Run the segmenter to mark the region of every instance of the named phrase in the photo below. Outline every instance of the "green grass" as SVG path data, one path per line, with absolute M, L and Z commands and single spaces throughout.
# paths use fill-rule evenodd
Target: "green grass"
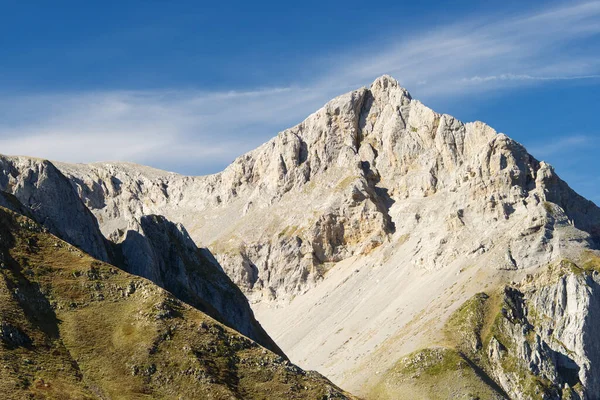
M 543 205 L 544 208 L 548 214 L 553 215 L 554 215 L 554 207 L 552 203 L 548 202 L 544 202 Z
M 480 373 L 467 358 L 454 348 L 430 348 L 414 352 L 397 362 L 395 366 L 385 373 L 384 377 L 372 391 L 370 397 L 378 399 L 428 399 L 432 400 L 456 398 L 469 399 L 502 399 L 501 395 L 486 382 L 487 378 Z
M 600 257 L 594 253 L 590 251 L 589 251 L 584 254 L 584 260 L 581 264 L 581 269 L 587 272 L 600 272 Z
M 572 261 L 565 259 L 554 265 L 550 266 L 546 272 L 547 276 L 552 280 L 563 277 L 569 274 L 581 275 L 584 274 L 590 274 L 596 272 L 600 272 L 600 257 L 594 252 L 588 250 L 583 253 L 581 260 L 576 263 Z
M 505 375 L 509 376 L 512 382 L 511 386 L 518 385 L 519 390 L 525 398 L 541 398 L 543 393 L 551 393 L 553 386 L 552 382 L 534 374 L 530 371 L 525 360 L 518 357 L 518 346 L 522 346 L 512 336 L 511 332 L 508 328 L 510 324 L 517 324 L 525 327 L 529 327 L 525 335 L 525 340 L 533 347 L 535 340 L 535 331 L 528 318 L 532 316 L 539 318 L 532 307 L 527 307 L 527 315 L 520 319 L 510 320 L 506 317 L 507 311 L 515 306 L 513 300 L 506 295 L 496 296 L 496 302 L 494 306 L 488 305 L 486 319 L 491 323 L 484 333 L 482 339 L 483 345 L 482 354 L 488 354 L 492 339 L 499 342 L 503 350 L 495 368 L 500 367 Z M 492 361 L 482 356 L 482 368 L 490 370 Z
M 439 348 L 429 348 L 412 353 L 403 359 L 394 369 L 393 373 L 408 375 L 414 376 L 417 379 L 432 377 L 437 377 L 444 374 L 470 367 L 459 353 L 453 349 Z
M 439 348 L 427 348 L 410 354 L 397 362 L 383 377 L 370 393 L 371 397 L 381 399 L 392 399 L 401 398 L 424 399 L 473 398 L 488 399 L 503 398 L 507 395 L 492 378 L 497 371 L 501 371 L 508 381 L 511 389 L 517 389 L 526 398 L 535 399 L 562 389 L 550 381 L 531 372 L 526 361 L 519 357 L 520 339 L 513 337 L 514 332 L 524 332 L 524 339 L 533 346 L 535 342 L 535 324 L 545 317 L 537 314 L 535 309 L 525 303 L 527 312 L 519 317 L 515 307 L 520 307 L 518 291 L 506 291 L 502 288 L 485 293 L 478 293 L 466 301 L 451 314 L 444 327 L 444 337 Z M 580 273 L 584 270 L 595 270 L 600 263 L 596 264 L 597 260 L 589 255 L 586 262 L 594 264 L 583 269 L 570 262 L 561 262 L 557 269 L 551 266 L 545 273 L 555 277 L 560 273 Z M 498 359 L 489 358 L 490 347 L 498 341 L 501 350 Z M 572 392 L 565 392 L 565 397 Z
M 485 323 L 487 308 L 489 297 L 486 293 L 478 293 L 458 308 L 450 317 L 446 323 L 445 332 L 447 339 L 466 352 L 474 352 L 482 348 L 481 334 Z

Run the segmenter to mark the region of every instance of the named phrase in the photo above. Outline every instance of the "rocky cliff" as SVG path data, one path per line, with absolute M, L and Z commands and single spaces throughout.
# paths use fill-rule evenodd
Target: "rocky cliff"
M 121 237 L 112 237 L 116 244 L 117 264 L 128 272 L 148 279 L 159 286 L 168 290 L 178 298 L 253 339 L 279 354 L 285 356 L 256 320 L 243 293 L 227 276 L 208 249 L 199 249 L 191 239 L 182 224 L 173 224 L 162 216 L 150 215 L 132 221 Z
M 0 156 L 0 190 L 14 196 L 23 205 L 18 207 L 27 209 L 29 214 L 53 233 L 63 238 L 99 260 L 108 261 L 108 255 L 104 238 L 101 233 L 95 218 L 83 204 L 76 193 L 72 188 L 69 180 L 49 161 L 23 157 L 10 157 Z M 10 202 L 3 204 L 11 206 Z
M 478 293 L 459 307 L 448 319 L 444 330 L 445 336 L 438 338 L 436 346 L 413 353 L 403 358 L 389 370 L 371 391 L 372 397 L 385 399 L 406 398 L 445 398 L 468 395 L 474 398 L 507 398 L 523 400 L 544 399 L 595 399 L 600 392 L 597 368 L 600 354 L 596 333 L 600 308 L 598 289 L 600 258 L 588 253 L 588 258 L 579 265 L 566 260 L 551 265 L 534 275 L 527 276 L 524 280 L 487 293 Z
M 596 398 L 600 390 L 600 376 L 598 369 L 600 358 L 600 348 L 596 335 L 600 307 L 599 286 L 600 275 L 598 257 L 593 255 L 578 265 L 566 260 L 550 267 L 536 276 L 530 276 L 521 283 L 505 289 L 501 313 L 495 322 L 497 331 L 489 343 L 487 351 L 492 373 L 513 398 L 524 399 L 539 398 L 541 393 L 546 398 Z M 523 373 L 530 379 L 522 380 Z

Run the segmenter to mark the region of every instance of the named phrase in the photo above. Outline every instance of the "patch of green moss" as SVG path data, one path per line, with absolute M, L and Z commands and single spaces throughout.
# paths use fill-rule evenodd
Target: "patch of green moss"
M 582 269 L 587 272 L 600 272 L 600 258 L 596 254 L 591 252 L 587 252 L 585 261 L 582 263 L 581 268 Z
M 527 398 L 543 398 L 543 395 L 551 393 L 556 389 L 552 382 L 534 374 L 530 371 L 525 361 L 519 358 L 517 348 L 520 344 L 516 343 L 507 330 L 508 324 L 516 324 L 523 325 L 526 331 L 525 335 L 525 339 L 532 347 L 535 342 L 535 332 L 530 324 L 528 317 L 523 316 L 522 319 L 515 317 L 512 321 L 508 316 L 516 313 L 510 309 L 516 308 L 515 300 L 505 292 L 500 308 L 494 317 L 487 336 L 484 342 L 484 351 L 488 354 L 492 339 L 498 341 L 502 350 L 498 362 L 504 374 L 508 376 L 514 384 L 517 384 L 521 393 Z M 532 313 L 531 308 L 527 312 Z M 486 362 L 492 362 L 490 359 Z
M 429 348 L 412 353 L 399 362 L 393 370 L 394 373 L 415 376 L 417 379 L 421 377 L 434 377 L 449 372 L 469 367 L 462 356 L 455 349 L 437 348 Z
M 517 346 L 507 328 L 510 324 L 520 324 L 526 327 L 525 339 L 532 346 L 535 342 L 535 331 L 531 328 L 528 320 L 535 311 L 529 308 L 526 315 L 519 316 L 517 310 L 520 306 L 518 298 L 518 292 L 506 291 L 494 292 L 489 296 L 484 293 L 479 293 L 468 300 L 451 315 L 447 322 L 445 327 L 447 338 L 463 351 L 484 371 L 490 371 L 499 367 L 514 382 L 519 385 L 521 391 L 532 398 L 539 398 L 541 394 L 550 392 L 554 389 L 551 382 L 534 375 L 527 367 L 524 360 L 518 358 Z M 492 340 L 498 341 L 502 350 L 498 363 L 494 368 L 492 361 L 487 357 Z
M 559 265 L 559 270 L 560 268 L 562 274 L 570 272 L 570 273 L 579 274 L 583 271 L 583 269 L 573 262 L 569 260 L 562 260 Z
M 558 264 L 549 267 L 548 273 L 559 278 L 571 273 L 576 275 L 587 274 L 594 272 L 600 272 L 600 258 L 594 253 L 590 251 L 586 251 L 581 260 L 577 264 L 569 260 L 565 259 L 561 260 Z
M 403 398 L 424 399 L 479 397 L 484 398 L 505 398 L 509 396 L 490 378 L 502 373 L 509 387 L 513 388 L 527 398 L 556 398 L 562 394 L 563 398 L 569 398 L 574 393 L 581 393 L 581 389 L 564 389 L 553 382 L 532 372 L 527 362 L 519 357 L 523 339 L 534 349 L 536 342 L 536 327 L 548 322 L 546 316 L 539 314 L 533 306 L 527 302 L 526 291 L 542 285 L 553 284 L 561 277 L 571 274 L 579 274 L 600 271 L 600 257 L 590 251 L 584 255 L 584 260 L 578 265 L 568 260 L 553 264 L 535 277 L 529 275 L 522 286 L 509 287 L 478 294 L 467 300 L 450 315 L 444 327 L 445 339 L 443 343 L 449 347 L 423 350 L 411 354 L 396 363 L 394 367 L 385 373 L 382 379 L 374 388 L 372 394 L 374 398 L 389 399 Z M 489 357 L 493 344 L 497 357 Z M 554 339 L 557 345 L 568 351 L 563 344 Z M 478 394 L 483 386 L 485 391 Z
M 544 394 L 552 394 L 555 390 L 552 382 L 534 374 L 528 369 L 523 360 L 514 356 L 516 349 L 514 343 L 505 341 L 503 344 L 507 350 L 500 359 L 499 363 L 502 368 L 504 374 L 509 376 L 511 380 L 517 384 L 520 392 L 524 395 L 524 398 L 546 398 Z

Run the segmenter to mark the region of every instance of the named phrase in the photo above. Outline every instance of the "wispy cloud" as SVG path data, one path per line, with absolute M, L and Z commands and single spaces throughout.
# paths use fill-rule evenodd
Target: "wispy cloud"
M 127 160 L 176 170 L 193 166 L 195 171 L 212 172 L 232 161 L 235 156 L 250 150 L 276 133 L 279 128 L 299 122 L 295 117 L 298 113 L 307 114 L 312 111 L 315 103 L 325 101 L 325 94 L 294 88 L 277 88 L 245 92 L 157 91 L 135 92 L 101 92 L 73 94 L 20 96 L 0 99 L 0 152 L 7 154 L 32 155 L 61 161 L 80 162 Z
M 483 83 L 493 81 L 562 81 L 579 80 L 600 79 L 600 75 L 586 75 L 564 76 L 535 76 L 524 74 L 519 75 L 511 74 L 500 74 L 502 75 L 482 76 L 484 77 L 476 76 L 469 78 L 464 78 L 462 82 L 468 82 Z
M 354 52 L 339 76 L 342 81 L 357 81 L 386 72 L 394 76 L 409 88 L 419 82 L 428 82 L 417 89 L 421 96 L 444 96 L 540 83 L 544 81 L 578 79 L 598 79 L 600 68 L 600 57 L 598 53 L 590 54 L 589 49 L 581 50 L 572 44 L 600 34 L 600 1 L 583 3 L 577 2 L 512 17 L 482 16 L 424 32 L 402 33 L 399 38 L 391 38 L 383 50 L 371 55 L 369 48 L 358 54 Z
M 72 162 L 87 162 L 105 160 L 127 160 L 187 172 L 212 172 L 224 166 L 236 156 L 255 147 L 275 135 L 277 131 L 298 122 L 333 96 L 369 83 L 383 73 L 391 74 L 420 98 L 428 99 L 542 84 L 551 81 L 600 80 L 600 52 L 583 50 L 572 44 L 600 34 L 600 1 L 566 3 L 519 15 L 485 15 L 449 25 L 410 31 L 399 28 L 385 37 L 374 37 L 326 60 L 318 60 L 306 65 L 315 70 L 314 76 L 293 86 L 277 88 L 259 88 L 254 91 L 230 91 L 212 92 L 188 90 L 114 91 L 83 93 L 32 94 L 23 96 L 0 95 L 0 152 L 8 154 L 25 154 Z M 556 147 L 538 147 L 538 154 L 552 154 Z
M 584 148 L 597 147 L 597 137 L 586 135 L 575 134 L 570 136 L 558 137 L 559 138 L 554 137 L 550 142 L 546 141 L 546 143 L 534 143 L 529 145 L 528 148 L 529 152 L 538 158 L 550 157 L 560 153 L 564 154 L 567 152 L 573 151 Z

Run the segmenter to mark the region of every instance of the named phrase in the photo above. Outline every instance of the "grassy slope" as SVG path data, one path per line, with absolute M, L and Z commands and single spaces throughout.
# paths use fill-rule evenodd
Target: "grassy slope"
M 344 398 L 344 394 L 327 380 L 316 373 L 304 372 L 284 359 L 173 297 L 147 280 L 126 273 L 110 265 L 99 262 L 43 230 L 29 219 L 0 208 L 0 248 L 2 259 L 0 271 L 0 315 L 2 331 L 0 343 L 0 393 L 7 399 L 42 398 L 67 399 L 230 399 L 234 398 L 255 399 L 303 399 Z
M 441 347 L 420 350 L 409 355 L 397 362 L 393 368 L 386 372 L 385 376 L 371 392 L 370 397 L 380 399 L 413 399 L 417 400 L 446 399 L 503 399 L 502 394 L 491 385 L 488 377 L 464 355 L 455 349 Z
M 433 399 L 461 398 L 470 399 L 502 399 L 508 397 L 491 377 L 491 367 L 487 358 L 489 342 L 494 338 L 507 347 L 509 352 L 501 359 L 503 371 L 516 374 L 525 394 L 544 392 L 547 388 L 545 384 L 527 370 L 521 361 L 515 357 L 512 340 L 505 335 L 503 325 L 506 321 L 501 309 L 507 308 L 506 299 L 500 289 L 488 293 L 478 293 L 459 307 L 448 319 L 445 326 L 445 339 L 439 344 L 444 347 L 424 349 L 411 354 L 398 362 L 391 370 L 387 371 L 384 378 L 375 388 L 375 393 L 379 391 L 384 394 L 380 398 L 399 398 L 410 396 L 414 398 Z
M 508 323 L 506 310 L 512 309 L 511 300 L 503 288 L 484 293 L 478 293 L 459 307 L 449 318 L 445 325 L 444 339 L 439 342 L 439 346 L 417 351 L 398 361 L 390 370 L 386 371 L 382 379 L 370 392 L 370 397 L 381 399 L 443 399 L 454 398 L 477 399 L 498 399 L 508 397 L 492 378 L 492 367 L 487 356 L 492 339 L 498 341 L 505 350 L 499 361 L 499 367 L 519 383 L 520 390 L 525 398 L 540 398 L 545 394 L 550 397 L 557 395 L 559 389 L 553 383 L 531 373 L 525 362 L 516 355 L 516 342 L 505 332 Z M 579 266 L 570 261 L 564 260 L 556 265 L 550 265 L 540 273 L 537 279 L 548 284 L 567 274 L 588 274 L 600 271 L 600 258 L 591 252 L 587 252 Z M 535 309 L 529 308 L 531 321 L 521 321 L 527 325 L 535 322 Z M 533 347 L 534 332 L 530 331 L 527 339 Z M 572 393 L 565 389 L 562 394 L 563 398 L 571 398 Z
M 411 398 L 416 399 L 505 399 L 505 394 L 481 367 L 483 342 L 488 337 L 494 323 L 494 317 L 499 311 L 500 294 L 494 294 L 490 297 L 482 292 L 467 301 L 452 314 L 446 323 L 444 334 L 437 347 L 423 349 L 410 354 L 398 361 L 391 369 L 386 372 L 381 380 L 372 390 L 370 394 L 372 398 L 389 399 Z

